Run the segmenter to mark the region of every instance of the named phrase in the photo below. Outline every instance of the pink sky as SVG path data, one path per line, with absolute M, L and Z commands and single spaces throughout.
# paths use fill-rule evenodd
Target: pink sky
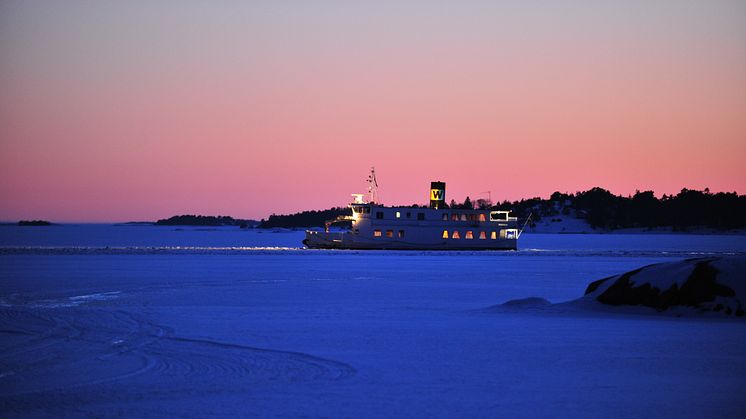
M 0 12 L 0 220 L 109 221 L 152 220 L 182 213 L 219 214 L 250 218 L 347 204 L 350 193 L 363 192 L 370 165 L 377 169 L 384 204 L 426 203 L 431 180 L 447 181 L 447 200 L 484 197 L 489 189 L 494 200 L 547 196 L 555 190 L 573 192 L 599 186 L 624 195 L 647 189 L 670 194 L 686 187 L 746 193 L 746 2 L 742 1 L 388 1 L 146 2 L 1 2 Z

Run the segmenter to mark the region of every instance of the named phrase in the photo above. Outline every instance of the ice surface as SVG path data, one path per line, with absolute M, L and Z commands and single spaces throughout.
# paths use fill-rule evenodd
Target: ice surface
M 746 378 L 746 328 L 743 321 L 623 315 L 579 309 L 575 306 L 542 304 L 538 297 L 557 303 L 581 297 L 588 282 L 651 264 L 701 255 L 745 254 L 746 242 L 742 236 L 673 236 L 523 235 L 517 252 L 378 252 L 312 251 L 298 248 L 302 232 L 259 232 L 234 229 L 186 230 L 148 226 L 46 227 L 17 236 L 12 228 L 0 229 L 0 411 L 3 417 L 56 416 L 422 417 L 745 417 L 746 407 L 742 394 Z M 77 303 L 44 307 L 43 302 Z M 501 304 L 523 298 L 522 304 Z

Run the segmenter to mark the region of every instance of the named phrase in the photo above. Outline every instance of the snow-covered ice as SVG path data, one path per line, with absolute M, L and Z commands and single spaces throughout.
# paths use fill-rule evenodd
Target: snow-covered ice
M 623 235 L 523 235 L 517 252 L 383 252 L 313 251 L 299 248 L 303 233 L 134 226 L 65 226 L 34 229 L 0 228 L 0 409 L 3 417 L 54 416 L 463 417 L 746 417 L 746 402 L 742 396 L 746 375 L 746 321 L 731 318 L 652 316 L 582 309 L 564 302 L 580 298 L 590 282 L 651 264 L 695 257 L 746 256 L 746 240 L 743 236 Z

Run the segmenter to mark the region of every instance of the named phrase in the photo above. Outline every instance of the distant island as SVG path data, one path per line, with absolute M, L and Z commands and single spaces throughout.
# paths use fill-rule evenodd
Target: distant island
M 258 227 L 261 228 L 291 228 L 314 227 L 323 227 L 326 221 L 335 219 L 339 216 L 344 215 L 351 215 L 351 209 L 342 207 L 335 207 L 330 209 L 317 211 L 313 210 L 305 211 L 293 214 L 283 215 L 279 215 L 273 214 L 269 216 L 267 220 L 262 219 Z M 342 223 L 337 226 L 344 226 Z
M 452 200 L 445 208 L 508 210 L 524 221 L 531 215 L 530 227 L 534 227 L 540 222 L 557 222 L 575 219 L 597 231 L 610 231 L 634 228 L 650 230 L 664 228 L 682 232 L 702 227 L 717 230 L 733 230 L 746 228 L 746 195 L 739 195 L 735 192 L 724 192 L 712 193 L 706 188 L 702 191 L 683 188 L 677 195 L 663 195 L 659 200 L 652 191 L 638 191 L 633 195 L 627 196 L 615 195 L 599 186 L 586 191 L 573 193 L 554 192 L 547 200 L 538 197 L 511 202 L 507 200 L 494 204 L 488 200 L 480 199 L 472 201 L 468 196 L 462 204 Z M 341 215 L 352 215 L 349 208 L 335 207 L 326 210 L 306 211 L 283 215 L 273 214 L 259 223 L 259 228 L 279 228 L 323 227 L 325 221 L 334 219 Z M 409 205 L 413 208 L 422 207 L 418 205 Z
M 240 219 L 235 219 L 229 216 L 214 216 L 192 215 L 178 215 L 165 219 L 161 219 L 155 222 L 155 225 L 168 226 L 238 226 L 241 228 L 254 228 L 260 223 L 254 220 Z
M 17 223 L 18 226 L 50 226 L 54 224 L 50 222 L 45 220 L 22 220 Z

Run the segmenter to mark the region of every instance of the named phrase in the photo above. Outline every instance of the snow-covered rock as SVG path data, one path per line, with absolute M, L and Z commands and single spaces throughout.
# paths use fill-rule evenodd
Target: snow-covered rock
M 541 307 L 551 305 L 549 301 L 543 298 L 537 297 L 529 297 L 527 298 L 510 300 L 500 305 L 499 307 L 514 308 L 520 308 Z
M 661 311 L 676 307 L 688 307 L 704 312 L 717 312 L 732 316 L 745 316 L 744 308 L 746 300 L 746 257 L 707 257 L 650 265 L 618 275 L 592 282 L 587 288 L 583 300 L 592 299 L 604 304 L 614 306 L 645 306 Z

